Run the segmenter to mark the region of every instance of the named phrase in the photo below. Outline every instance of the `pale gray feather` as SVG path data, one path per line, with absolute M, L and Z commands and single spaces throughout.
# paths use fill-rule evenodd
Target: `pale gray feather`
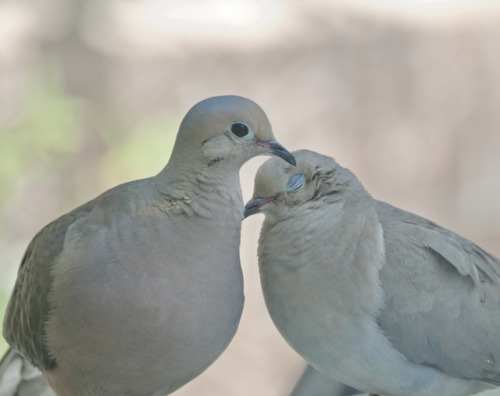
M 51 269 L 54 259 L 62 252 L 67 229 L 73 222 L 86 215 L 93 205 L 92 201 L 51 222 L 33 238 L 27 249 L 21 262 L 16 282 L 6 310 L 3 326 L 3 334 L 7 341 L 17 350 L 33 365 L 41 370 L 51 369 L 55 364 L 55 360 L 50 356 L 45 343 L 46 336 L 45 327 L 50 306 L 48 301 L 48 297 L 52 283 Z
M 384 233 L 386 261 L 380 272 L 380 278 L 384 293 L 385 307 L 378 320 L 381 327 L 398 350 L 413 361 L 438 367 L 450 375 L 498 382 L 500 378 L 500 343 L 497 338 L 500 327 L 500 260 L 482 249 L 470 241 L 423 218 L 378 201 L 374 202 Z
M 13 349 L 9 349 L 0 362 L 0 396 L 53 396 L 55 395 L 47 383 L 42 373 L 28 362 L 25 358 Z

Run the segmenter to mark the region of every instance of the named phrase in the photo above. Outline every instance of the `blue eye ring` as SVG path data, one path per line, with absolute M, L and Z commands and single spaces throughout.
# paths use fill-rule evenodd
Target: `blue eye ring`
M 284 192 L 287 193 L 292 193 L 297 191 L 302 188 L 305 184 L 305 175 L 301 174 L 293 174 L 288 180 L 285 186 L 285 188 Z

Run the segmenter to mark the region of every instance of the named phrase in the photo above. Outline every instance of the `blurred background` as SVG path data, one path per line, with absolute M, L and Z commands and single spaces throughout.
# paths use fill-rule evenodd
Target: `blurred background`
M 188 109 L 198 101 L 213 95 L 234 94 L 249 97 L 261 105 L 272 122 L 277 139 L 290 150 L 308 148 L 334 157 L 355 172 L 373 196 L 426 217 L 469 238 L 492 253 L 500 256 L 500 2 L 475 0 L 384 0 L 143 0 L 1 0 L 0 9 L 0 318 L 12 288 L 20 260 L 33 235 L 51 220 L 118 183 L 155 174 L 167 163 L 180 120 Z M 302 360 L 281 338 L 268 317 L 261 292 L 256 257 L 257 240 L 262 216 L 254 216 L 244 221 L 241 254 L 245 281 L 246 305 L 238 333 L 222 357 L 203 374 L 174 395 L 287 396 L 305 367 Z M 245 201 L 251 197 L 254 174 L 263 157 L 247 163 L 240 174 Z M 8 347 L 1 339 L 0 354 Z

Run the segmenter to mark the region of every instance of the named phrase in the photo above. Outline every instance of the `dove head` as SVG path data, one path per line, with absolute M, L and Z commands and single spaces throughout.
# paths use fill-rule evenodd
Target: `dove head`
M 181 123 L 172 154 L 168 167 L 175 168 L 182 168 L 196 166 L 217 166 L 228 163 L 237 170 L 248 160 L 255 156 L 264 154 L 277 156 L 292 164 L 296 163 L 293 156 L 275 140 L 270 123 L 265 113 L 257 104 L 250 100 L 239 96 L 219 96 L 206 99 L 198 103 L 189 110 Z
M 364 189 L 355 176 L 348 170 L 337 164 L 334 159 L 308 150 L 300 150 L 292 153 L 297 161 L 295 168 L 274 158 L 269 159 L 258 169 L 255 179 L 253 198 L 245 205 L 245 217 L 261 212 L 271 217 L 290 216 L 294 208 L 306 206 L 313 208 L 324 202 L 336 202 L 344 199 L 345 195 L 352 191 L 360 191 Z

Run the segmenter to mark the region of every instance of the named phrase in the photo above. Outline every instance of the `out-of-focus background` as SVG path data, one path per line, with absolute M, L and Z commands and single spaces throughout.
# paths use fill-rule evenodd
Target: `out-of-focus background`
M 355 172 L 373 196 L 432 219 L 466 236 L 493 253 L 500 256 L 500 3 L 494 0 L 397 0 L 296 0 L 2 0 L 0 10 L 0 317 L 10 293 L 22 254 L 33 235 L 46 223 L 118 183 L 156 174 L 167 162 L 182 115 L 197 101 L 213 95 L 236 94 L 251 98 L 263 107 L 272 122 L 277 139 L 291 150 L 307 148 L 332 156 Z M 281 396 L 289 394 L 304 367 L 302 359 L 284 343 L 270 321 L 261 294 L 256 257 L 256 245 L 262 216 L 254 216 L 244 221 L 241 254 L 245 279 L 246 305 L 238 333 L 224 355 L 201 376 L 174 394 L 178 395 Z M 251 196 L 253 176 L 262 159 L 254 159 L 242 169 L 241 179 L 245 200 Z M 8 346 L 0 340 L 0 354 Z

